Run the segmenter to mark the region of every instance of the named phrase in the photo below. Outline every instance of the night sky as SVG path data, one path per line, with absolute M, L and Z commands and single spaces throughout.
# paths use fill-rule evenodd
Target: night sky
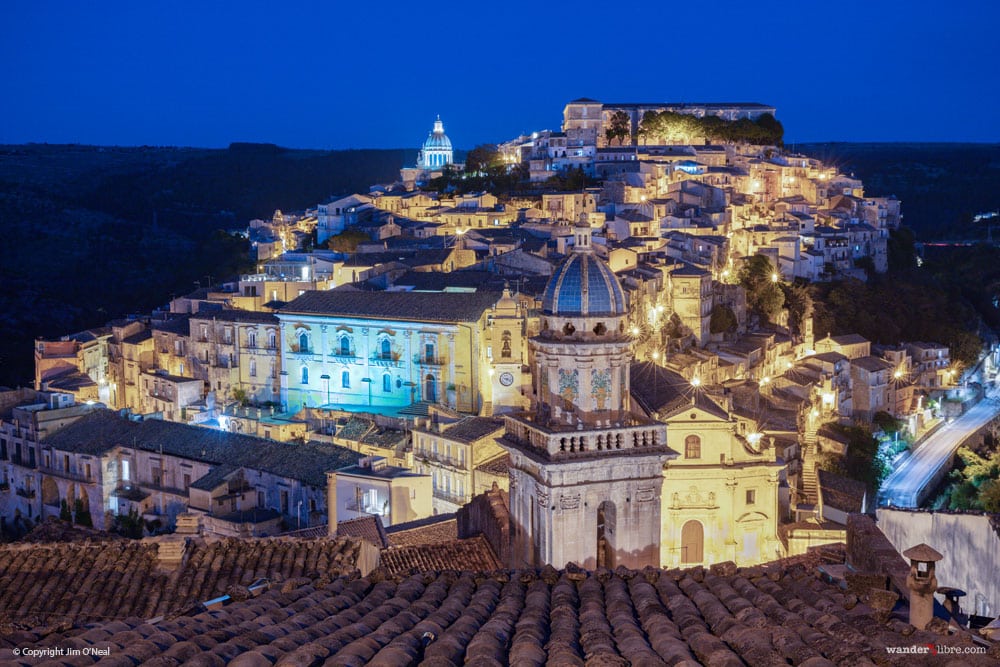
M 1000 141 L 1000 4 L 984 0 L 827 2 L 666 2 L 406 2 L 331 0 L 324 2 L 37 2 L 10 0 L 0 3 L 0 143 L 41 142 L 134 145 L 226 146 L 233 141 L 257 141 L 304 148 L 418 147 L 439 113 L 456 148 L 503 140 L 537 129 L 558 129 L 564 103 L 581 95 L 608 102 L 699 101 L 754 101 L 775 105 L 788 141 Z

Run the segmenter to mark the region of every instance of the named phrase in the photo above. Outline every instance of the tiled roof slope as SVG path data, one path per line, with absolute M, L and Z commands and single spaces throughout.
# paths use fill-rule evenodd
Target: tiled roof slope
M 469 539 L 458 539 L 440 543 L 385 549 L 380 553 L 380 566 L 386 572 L 393 575 L 424 571 L 457 570 L 470 571 L 491 571 L 500 568 L 501 564 L 483 536 L 477 536 Z
M 377 317 L 393 320 L 407 320 L 437 322 L 477 321 L 485 311 L 495 305 L 501 295 L 496 292 L 457 293 L 407 292 L 353 292 L 332 290 L 328 291 L 307 291 L 282 308 L 282 314 L 312 314 L 346 316 Z
M 19 633 L 17 646 L 46 647 L 110 647 L 117 664 L 140 664 L 156 658 L 157 664 L 222 665 L 418 665 L 665 665 L 850 667 L 878 665 L 996 665 L 996 656 L 963 655 L 953 664 L 936 655 L 890 655 L 884 647 L 955 644 L 961 640 L 912 629 L 895 617 L 884 624 L 876 621 L 870 609 L 798 564 L 740 570 L 634 571 L 497 571 L 479 574 L 451 570 L 393 577 L 379 571 L 366 578 L 343 577 L 326 584 L 306 579 L 290 580 L 257 596 L 210 612 L 147 624 L 136 618 L 79 629 L 59 630 L 46 634 Z M 0 660 L 11 660 L 14 643 L 9 640 Z
M 394 547 L 426 545 L 452 541 L 458 538 L 457 523 L 455 513 L 443 515 L 438 515 L 424 519 L 388 527 L 386 530 L 390 546 Z
M 96 410 L 47 437 L 44 442 L 60 450 L 99 456 L 117 446 L 133 447 L 209 463 L 242 466 L 301 481 L 318 488 L 326 486 L 325 472 L 356 464 L 362 454 L 340 446 L 316 442 L 294 444 L 159 420 L 130 421 L 109 410 Z
M 195 604 L 223 594 L 232 586 L 246 586 L 259 578 L 285 578 L 306 576 L 334 578 L 355 570 L 361 541 L 350 539 L 293 540 L 279 539 L 228 539 L 209 542 L 194 540 L 190 541 L 183 564 L 175 569 L 158 568 L 158 546 L 154 540 L 0 546 L 0 639 L 5 631 L 3 626 L 30 627 L 68 622 L 74 623 L 134 616 L 146 618 L 180 612 Z

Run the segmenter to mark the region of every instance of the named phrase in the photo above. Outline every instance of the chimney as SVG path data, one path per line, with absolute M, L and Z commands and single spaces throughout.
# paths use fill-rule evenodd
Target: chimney
M 328 537 L 333 538 L 337 536 L 337 476 L 336 472 L 326 472 L 327 482 L 327 495 Z
M 933 618 L 934 602 L 934 594 L 938 588 L 938 584 L 935 574 L 935 562 L 944 558 L 941 554 L 926 544 L 922 543 L 903 552 L 903 557 L 909 559 L 911 563 L 909 573 L 906 580 L 906 584 L 910 593 L 909 608 L 909 623 L 922 631 Z

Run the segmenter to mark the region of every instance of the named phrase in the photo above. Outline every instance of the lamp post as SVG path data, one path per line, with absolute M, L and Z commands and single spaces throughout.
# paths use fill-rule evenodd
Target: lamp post
M 330 403 L 330 379 L 331 379 L 329 375 L 325 373 L 319 377 L 325 381 L 326 389 L 326 406 L 328 407 Z

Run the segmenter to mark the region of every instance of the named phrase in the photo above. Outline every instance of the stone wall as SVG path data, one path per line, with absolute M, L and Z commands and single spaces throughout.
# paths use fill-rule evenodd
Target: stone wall
M 492 490 L 476 496 L 466 505 L 459 509 L 457 516 L 458 538 L 468 538 L 482 534 L 491 546 L 500 562 L 506 566 L 510 558 L 510 518 L 507 493 L 494 485 Z
M 973 513 L 892 509 L 879 509 L 877 513 L 878 527 L 895 549 L 899 552 L 924 542 L 945 556 L 936 566 L 936 575 L 940 585 L 958 588 L 968 593 L 961 601 L 963 611 L 984 616 L 996 616 L 1000 611 L 1000 539 L 997 515 Z
M 888 577 L 894 589 L 903 596 L 908 597 L 908 590 L 906 586 L 906 579 L 909 572 L 909 566 L 898 551 L 882 532 L 872 516 L 863 514 L 849 514 L 847 525 L 847 560 L 849 565 L 859 572 L 876 574 Z

